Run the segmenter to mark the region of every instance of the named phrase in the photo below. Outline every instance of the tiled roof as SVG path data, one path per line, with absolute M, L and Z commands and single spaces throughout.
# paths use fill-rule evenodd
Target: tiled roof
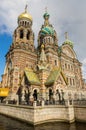
M 56 78 L 57 80 L 60 74 L 61 74 L 63 78 L 64 79 L 66 84 L 67 84 L 67 82 L 66 78 L 63 73 L 61 69 L 62 68 L 58 68 L 56 67 L 54 68 L 53 68 L 45 83 L 45 85 L 49 85 L 53 84 L 56 80 Z
M 41 83 L 38 77 L 35 72 L 32 71 L 34 70 L 29 69 L 25 69 L 25 74 L 27 78 L 31 85 L 32 84 L 37 85 L 41 85 Z

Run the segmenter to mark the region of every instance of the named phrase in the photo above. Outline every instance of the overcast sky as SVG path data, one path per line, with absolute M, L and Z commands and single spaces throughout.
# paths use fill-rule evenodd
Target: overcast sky
M 86 0 L 0 0 L 0 56 L 0 66 L 2 66 L 2 68 L 0 68 L 0 76 L 4 70 L 5 60 L 5 58 L 4 57 L 7 52 L 9 47 L 12 42 L 12 37 L 14 29 L 17 27 L 17 19 L 20 13 L 24 12 L 25 5 L 28 4 L 28 10 L 31 15 L 32 15 L 33 19 L 33 30 L 35 34 L 35 45 L 37 45 L 37 36 L 42 24 L 43 24 L 44 20 L 43 19 L 43 15 L 45 11 L 45 7 L 49 8 L 48 9 L 48 13 L 50 14 L 50 23 L 53 24 L 54 28 L 56 31 L 58 36 L 59 44 L 60 45 L 62 44 L 65 39 L 64 34 L 66 32 L 68 32 L 69 36 L 69 39 L 73 41 L 74 43 L 74 49 L 76 53 L 79 60 L 83 63 L 83 68 L 82 66 L 83 71 L 83 75 L 85 79 L 86 77 L 86 13 Z

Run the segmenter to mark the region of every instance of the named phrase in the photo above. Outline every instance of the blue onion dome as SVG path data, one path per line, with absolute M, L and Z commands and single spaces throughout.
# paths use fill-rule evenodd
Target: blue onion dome
M 73 42 L 67 39 L 66 39 L 63 44 L 63 45 L 66 44 L 70 45 L 71 48 L 73 48 Z
M 54 31 L 52 27 L 47 26 L 43 28 L 42 28 L 41 32 L 42 33 L 40 34 L 45 36 L 46 34 L 53 35 L 54 35 Z
M 50 16 L 47 12 L 43 15 L 44 19 L 49 19 Z

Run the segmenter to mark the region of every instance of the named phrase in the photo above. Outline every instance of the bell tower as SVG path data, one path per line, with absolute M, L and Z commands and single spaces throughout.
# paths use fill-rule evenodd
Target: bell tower
M 15 29 L 13 37 L 13 47 L 16 48 L 21 48 L 25 50 L 35 51 L 34 50 L 34 34 L 32 30 L 32 24 L 33 22 L 32 17 L 27 11 L 27 6 L 26 4 L 25 11 L 23 13 L 19 15 L 18 20 L 18 27 Z
M 28 13 L 27 9 L 27 5 L 26 4 L 25 11 L 19 15 L 18 20 L 18 26 L 15 30 L 13 36 L 13 41 L 7 54 L 6 55 L 6 64 L 4 73 L 2 77 L 3 86 L 9 87 L 11 92 L 12 93 L 16 93 L 18 89 L 20 81 L 24 72 L 25 68 L 26 67 L 31 68 L 35 65 L 37 61 L 37 57 L 36 50 L 34 44 L 34 34 L 32 28 L 32 22 L 33 24 L 32 16 Z

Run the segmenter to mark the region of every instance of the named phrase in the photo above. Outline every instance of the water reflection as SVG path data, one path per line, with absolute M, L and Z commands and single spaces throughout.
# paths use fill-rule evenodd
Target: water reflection
M 86 130 L 86 123 L 75 123 L 77 124 L 74 123 L 70 125 L 67 123 L 48 123 L 40 125 L 38 125 L 34 127 L 25 123 L 20 122 L 10 118 L 0 115 L 0 130 Z

